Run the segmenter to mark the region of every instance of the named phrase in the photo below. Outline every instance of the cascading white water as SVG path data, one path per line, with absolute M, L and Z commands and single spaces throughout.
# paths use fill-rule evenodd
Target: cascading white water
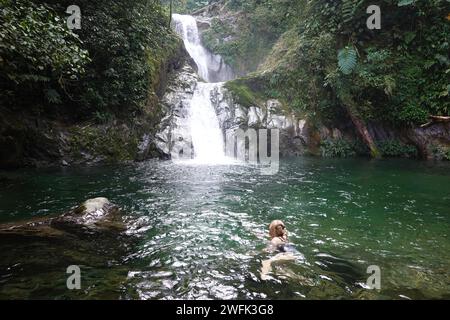
M 174 14 L 173 19 L 176 31 L 183 39 L 186 49 L 195 62 L 198 67 L 198 72 L 200 76 L 205 82 L 198 82 L 191 101 L 190 100 L 189 120 L 189 124 L 194 152 L 194 160 L 198 163 L 213 164 L 228 163 L 231 161 L 225 157 L 224 137 L 213 105 L 211 101 L 211 92 L 221 86 L 223 81 L 232 80 L 233 74 L 229 66 L 225 64 L 221 56 L 212 54 L 202 46 L 196 21 L 194 17 L 187 15 Z
M 203 47 L 201 41 L 199 32 L 195 18 L 189 15 L 172 14 L 176 32 L 183 38 L 186 49 L 195 62 L 198 67 L 198 72 L 201 78 L 207 82 L 221 82 L 233 79 L 233 73 L 230 67 L 225 63 L 220 55 L 213 54 Z
M 213 88 L 212 85 L 220 85 L 218 84 L 205 83 L 199 82 L 193 96 L 191 102 L 189 115 L 190 117 L 190 125 L 191 135 L 193 143 L 196 162 L 205 163 L 223 163 L 225 156 L 222 130 L 220 128 L 218 119 L 211 101 L 210 93 Z

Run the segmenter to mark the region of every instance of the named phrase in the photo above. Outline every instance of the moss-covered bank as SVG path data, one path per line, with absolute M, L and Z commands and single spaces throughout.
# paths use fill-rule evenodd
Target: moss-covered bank
M 159 156 L 157 149 L 153 147 L 152 138 L 162 116 L 159 104 L 159 100 L 163 94 L 170 74 L 182 66 L 188 57 L 183 45 L 179 39 L 174 37 L 156 56 L 154 52 L 148 58 L 147 62 L 152 76 L 148 81 L 149 85 L 148 96 L 145 104 L 139 112 L 118 112 L 106 111 L 93 113 L 92 117 L 80 121 L 63 116 L 59 117 L 38 112 L 34 110 L 12 109 L 1 106 L 0 129 L 0 168 L 14 168 L 26 166 L 53 166 L 83 164 L 113 163 L 138 160 Z
M 107 0 L 100 2 L 81 0 L 76 3 L 82 10 L 82 29 L 68 30 L 66 23 L 66 9 L 73 2 L 46 0 L 38 3 L 30 0 L 3 0 L 0 15 L 0 83 L 2 87 L 0 94 L 0 168 L 31 166 L 64 165 L 88 163 L 111 163 L 157 156 L 152 148 L 152 136 L 161 116 L 159 101 L 164 92 L 169 73 L 183 65 L 187 55 L 181 41 L 170 28 L 168 12 L 158 1 L 137 0 L 132 2 L 119 0 Z

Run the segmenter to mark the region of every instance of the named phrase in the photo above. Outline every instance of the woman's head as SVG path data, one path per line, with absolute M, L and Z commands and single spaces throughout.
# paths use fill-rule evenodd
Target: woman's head
M 285 224 L 280 220 L 275 220 L 271 222 L 269 226 L 269 234 L 271 238 L 279 237 L 283 237 L 287 235 Z

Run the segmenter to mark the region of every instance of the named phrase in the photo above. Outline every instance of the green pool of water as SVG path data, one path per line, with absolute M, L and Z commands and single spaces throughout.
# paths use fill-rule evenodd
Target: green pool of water
M 282 159 L 279 174 L 262 177 L 258 168 L 246 166 L 199 166 L 156 161 L 112 167 L 27 170 L 0 173 L 0 223 L 16 221 L 36 216 L 59 214 L 87 199 L 100 196 L 107 197 L 122 208 L 129 233 L 136 240 L 123 251 L 115 241 L 100 248 L 92 240 L 83 245 L 60 243 L 20 243 L 1 241 L 0 246 L 0 298 L 155 299 L 219 299 L 397 299 L 450 298 L 450 165 L 407 161 L 332 160 L 311 158 Z M 268 225 L 272 219 L 284 219 L 291 239 L 298 251 L 295 261 L 275 264 L 268 280 L 262 281 L 260 277 L 261 261 L 272 256 L 265 251 Z M 69 291 L 66 287 L 66 266 L 77 263 L 82 269 L 82 291 Z M 366 289 L 367 267 L 375 264 L 381 269 L 381 290 Z

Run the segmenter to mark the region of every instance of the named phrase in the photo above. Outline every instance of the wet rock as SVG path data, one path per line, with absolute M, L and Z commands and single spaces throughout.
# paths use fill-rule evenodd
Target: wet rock
M 147 159 L 150 153 L 151 149 L 151 145 L 152 141 L 150 135 L 148 134 L 144 134 L 140 141 L 138 145 L 138 150 L 136 158 L 137 161 L 143 161 Z
M 119 208 L 104 198 L 95 198 L 87 201 L 73 210 L 55 218 L 37 218 L 22 222 L 18 222 L 0 225 L 0 276 L 2 283 L 0 294 L 0 299 L 87 299 L 91 298 L 104 299 L 119 299 L 119 293 L 112 290 L 101 289 L 113 285 L 118 288 L 126 279 L 127 271 L 122 261 L 129 253 L 134 243 L 134 237 L 125 233 L 125 225 L 122 221 L 122 215 Z M 67 275 L 65 270 L 72 265 L 80 266 L 82 278 L 81 284 L 83 290 L 68 290 L 66 286 Z M 96 274 L 97 270 L 102 270 L 100 279 Z
M 24 237 L 53 238 L 57 237 L 62 238 L 70 238 L 84 234 L 89 234 L 107 232 L 118 232 L 125 231 L 125 226 L 120 218 L 120 209 L 105 198 L 97 198 L 88 200 L 76 208 L 56 218 L 38 218 L 23 222 L 19 222 L 0 225 L 0 238 L 17 238 Z
M 393 140 L 397 140 L 407 145 L 412 145 L 416 147 L 420 158 L 427 160 L 444 160 L 446 152 L 450 152 L 450 123 L 435 123 L 426 127 L 399 128 L 395 128 L 379 123 L 369 123 L 368 128 L 369 132 L 378 143 Z
M 191 148 L 192 141 L 190 135 L 190 129 L 188 121 L 189 113 L 189 102 L 192 98 L 198 81 L 198 77 L 195 71 L 189 64 L 185 64 L 181 69 L 169 82 L 167 91 L 162 100 L 162 104 L 165 114 L 163 119 L 160 124 L 159 129 L 156 135 L 155 143 L 157 148 L 165 158 L 169 158 L 177 154 L 177 150 L 186 150 Z
M 81 227 L 83 231 L 87 230 L 92 231 L 124 231 L 125 228 L 120 219 L 119 215 L 120 211 L 118 207 L 105 198 L 96 198 L 88 200 L 75 209 L 56 218 L 52 219 L 50 225 L 55 228 L 66 231 L 76 230 Z
M 275 99 L 271 99 L 267 101 L 261 106 L 254 105 L 247 108 L 242 106 L 237 102 L 232 93 L 227 90 L 224 86 L 218 86 L 218 89 L 212 93 L 212 101 L 218 116 L 220 126 L 225 134 L 229 130 L 235 130 L 239 128 L 245 130 L 250 128 L 255 129 L 280 129 L 280 153 L 285 156 L 292 155 L 299 155 L 304 154 L 306 150 L 304 143 L 305 139 L 301 136 L 307 133 L 304 129 L 306 121 L 302 119 L 298 119 L 294 114 L 290 114 L 285 112 L 281 103 Z
M 260 108 L 252 107 L 249 108 L 248 117 L 248 121 L 247 125 L 250 127 L 255 127 L 257 128 L 261 126 L 264 119 L 264 116 Z
M 416 146 L 420 154 L 421 158 L 429 160 L 434 159 L 439 160 L 443 160 L 441 154 L 446 152 L 450 155 L 450 123 L 437 123 L 425 128 L 414 128 L 406 130 L 404 135 L 410 142 Z

